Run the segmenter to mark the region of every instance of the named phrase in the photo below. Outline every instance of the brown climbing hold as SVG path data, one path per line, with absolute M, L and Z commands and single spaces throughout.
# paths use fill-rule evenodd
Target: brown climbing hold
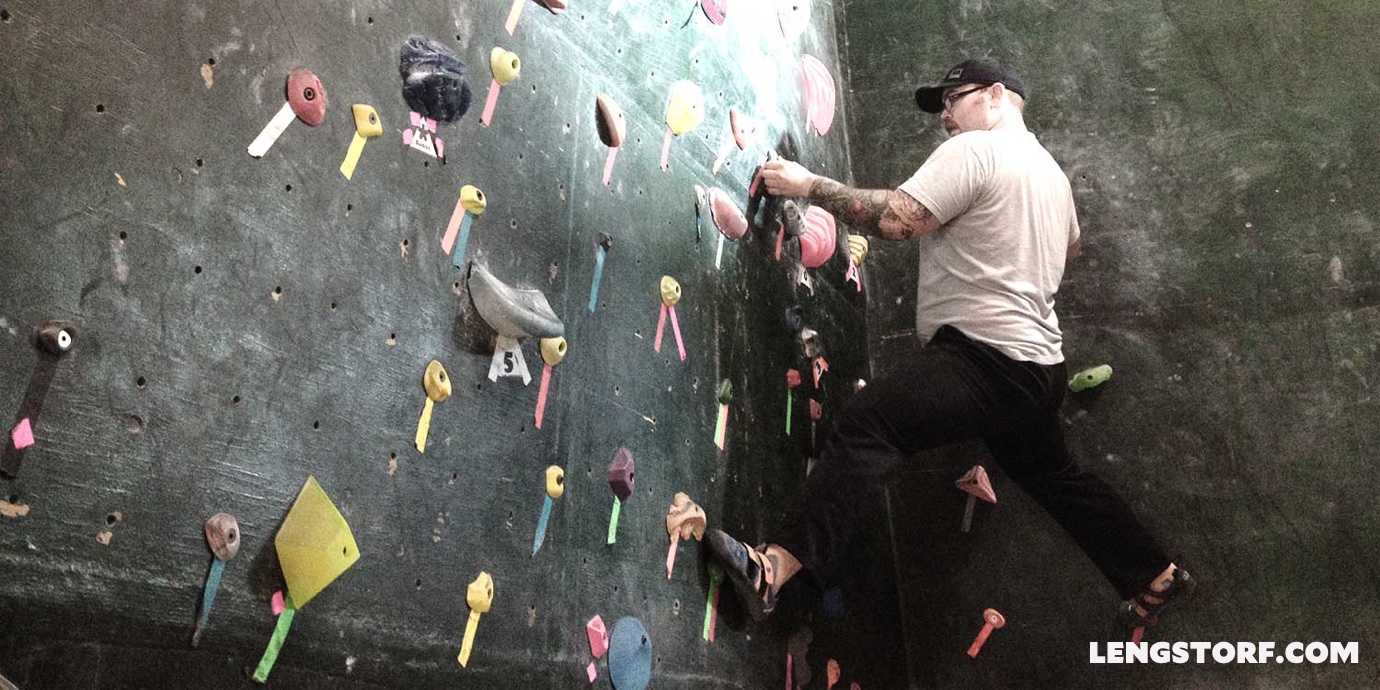
M 596 119 L 599 136 L 602 143 L 607 146 L 616 148 L 621 146 L 626 136 L 626 119 L 620 106 L 609 95 L 601 94 L 596 97 Z
M 290 73 L 287 83 L 286 92 L 287 99 L 295 115 L 309 126 L 319 126 L 324 120 L 327 104 L 326 92 L 318 76 L 309 70 L 297 69 Z
M 608 469 L 608 482 L 612 491 L 621 501 L 626 500 L 630 497 L 634 489 L 635 481 L 635 463 L 631 452 L 626 448 L 620 448 L 616 451 L 615 456 Z
M 682 492 L 674 494 L 673 502 L 669 508 L 666 519 L 666 528 L 673 541 L 677 539 L 684 540 L 692 538 L 698 541 L 702 539 L 707 523 L 706 516 L 702 508 L 698 505 L 686 494 Z
M 39 345 L 50 354 L 61 355 L 69 351 L 73 345 L 76 334 L 76 328 L 74 324 L 64 321 L 49 320 L 41 323 L 37 330 L 36 338 Z
M 240 544 L 240 532 L 236 517 L 227 513 L 217 513 L 206 521 L 204 528 L 206 538 L 211 550 L 217 559 L 224 561 L 229 561 L 237 555 Z

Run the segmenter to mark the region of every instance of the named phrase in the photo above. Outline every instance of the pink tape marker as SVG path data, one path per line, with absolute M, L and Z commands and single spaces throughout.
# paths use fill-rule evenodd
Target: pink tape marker
M 665 563 L 668 581 L 672 578 L 672 574 L 678 550 L 678 539 L 676 535 L 672 535 Z
M 851 256 L 849 259 L 849 265 L 846 274 L 846 281 L 853 282 L 856 286 L 857 292 L 862 293 L 862 285 L 859 267 L 853 262 Z
M 526 0 L 513 0 L 513 2 L 505 24 L 505 29 L 510 36 L 514 34 L 516 26 L 521 16 Z
M 660 308 L 660 313 L 654 339 L 654 351 L 659 353 L 661 349 L 661 345 L 667 316 L 668 307 L 663 303 Z
M 789 651 L 786 653 L 786 690 L 794 690 L 793 675 L 793 659 Z
M 785 227 L 783 223 L 779 223 L 779 227 L 776 240 L 774 258 L 776 261 L 780 261 L 783 247 Z
M 481 125 L 486 127 L 491 124 L 499 95 L 501 91 L 501 87 L 497 80 L 491 80 L 491 84 L 480 119 Z
M 280 590 L 273 593 L 271 600 L 271 611 L 276 616 L 280 615 L 285 609 L 284 597 L 283 592 Z
M 591 661 L 587 667 L 586 670 L 589 681 L 592 685 L 597 680 L 598 674 L 596 662 Z
M 1141 642 L 1145 630 L 1144 626 L 1138 626 L 1133 629 L 1130 642 L 1137 643 Z
M 684 362 L 687 357 L 680 329 L 678 323 L 676 308 L 672 305 L 669 309 L 670 319 L 679 354 L 680 361 Z
M 823 374 L 829 371 L 829 365 L 823 356 L 815 358 L 812 365 L 814 384 L 818 390 Z
M 610 186 L 612 172 L 617 154 L 620 147 L 610 147 L 603 170 L 602 181 L 603 185 L 607 187 Z
M 725 446 L 726 428 L 729 411 L 729 406 L 725 403 L 720 403 L 718 413 L 714 441 L 718 449 L 722 451 Z
M 671 143 L 674 135 L 669 128 L 666 132 L 663 142 L 660 159 L 660 169 L 664 171 L 669 171 L 669 155 Z
M 546 405 L 552 368 L 550 365 L 544 365 L 541 379 L 539 387 L 539 391 L 534 416 L 534 422 L 537 429 L 542 427 L 544 415 L 544 409 Z
M 466 211 L 460 198 L 457 198 L 457 202 L 447 225 L 441 241 L 441 246 L 445 254 L 449 255 L 454 245 L 459 230 Z
M 719 597 L 719 589 L 715 588 L 712 597 L 710 611 L 710 615 L 708 631 L 708 641 L 712 643 L 716 639 L 717 616 Z
M 30 419 L 26 416 L 12 429 L 11 436 L 14 447 L 18 450 L 22 450 L 34 444 L 34 439 L 31 426 Z

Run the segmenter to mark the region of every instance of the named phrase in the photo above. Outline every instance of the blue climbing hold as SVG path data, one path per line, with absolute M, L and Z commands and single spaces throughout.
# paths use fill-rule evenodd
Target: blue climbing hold
M 616 621 L 611 637 L 609 651 L 609 673 L 614 687 L 618 690 L 644 690 L 650 683 L 652 664 L 652 652 L 651 641 L 642 623 L 637 618 L 625 617 Z

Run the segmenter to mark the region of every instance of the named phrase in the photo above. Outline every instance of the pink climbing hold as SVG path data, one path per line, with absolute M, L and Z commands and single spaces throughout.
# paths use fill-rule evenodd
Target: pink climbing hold
M 747 233 L 748 227 L 746 218 L 743 212 L 724 191 L 718 188 L 709 189 L 711 216 L 714 224 L 720 233 L 730 240 L 737 240 L 741 238 Z
M 993 504 L 998 502 L 984 466 L 976 465 L 956 481 L 957 488 L 977 498 Z
M 608 634 L 604 623 L 599 615 L 595 615 L 587 624 L 586 629 L 592 656 L 596 659 L 601 658 L 608 651 L 609 639 Z
M 835 252 L 837 240 L 836 233 L 836 222 L 834 216 L 817 206 L 810 206 L 805 214 L 804 225 L 800 240 L 802 262 L 806 268 L 818 268 L 827 262 Z
M 285 608 L 283 591 L 279 590 L 274 592 L 271 599 L 271 607 L 272 613 L 276 616 L 281 615 Z
M 714 25 L 722 25 L 726 19 L 728 0 L 701 0 L 700 4 L 701 8 L 707 19 Z
M 14 447 L 20 451 L 34 444 L 34 439 L 31 426 L 30 419 L 26 416 L 12 429 L 11 436 Z
M 823 63 L 813 56 L 804 55 L 800 67 L 800 79 L 802 94 L 802 99 L 806 114 L 807 125 L 818 135 L 823 136 L 830 130 L 835 113 L 836 95 L 834 79 Z

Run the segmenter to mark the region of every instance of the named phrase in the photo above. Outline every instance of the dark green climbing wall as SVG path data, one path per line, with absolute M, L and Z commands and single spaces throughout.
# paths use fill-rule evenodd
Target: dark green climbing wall
M 1114 669 L 1088 666 L 1088 643 L 1109 640 L 1115 594 L 1067 537 L 997 471 L 993 476 L 1001 506 L 981 509 L 971 536 L 957 533 L 964 499 L 949 483 L 975 462 L 988 462 L 981 444 L 921 455 L 892 498 L 912 685 L 1177 686 L 1372 686 L 1380 679 L 1373 653 L 1380 634 L 1372 612 L 1380 586 L 1380 516 L 1373 448 L 1380 417 L 1373 384 L 1380 379 L 1380 235 L 1376 234 L 1380 121 L 1375 118 L 1380 10 L 1373 2 L 1077 3 L 853 0 L 845 4 L 853 173 L 864 186 L 895 186 L 942 140 L 943 131 L 914 108 L 912 90 L 966 57 L 991 56 L 1012 63 L 1031 89 L 1026 120 L 1071 177 L 1083 230 L 1084 257 L 1071 263 L 1058 301 L 1070 371 L 1108 362 L 1116 372 L 1102 389 L 1070 397 L 1062 412 L 1077 460 L 1113 483 L 1202 581 L 1201 597 L 1146 638 L 1170 641 L 1359 641 L 1357 665 L 1195 665 Z M 869 257 L 875 288 L 869 310 L 870 359 L 877 377 L 903 364 L 914 343 L 914 249 L 886 245 Z M 988 605 L 1004 610 L 1009 621 L 974 663 L 962 655 Z
M 761 233 L 726 249 L 722 270 L 713 268 L 713 230 L 696 238 L 692 185 L 713 183 L 743 201 L 752 166 L 783 132 L 793 133 L 813 166 L 847 169 L 843 100 L 827 138 L 805 133 L 796 74 L 800 54 L 814 54 L 837 72 L 834 7 L 819 1 L 803 37 L 783 39 L 771 3 L 734 3 L 726 26 L 712 27 L 690 2 L 627 1 L 615 16 L 609 2 L 577 0 L 559 17 L 530 2 L 512 38 L 503 29 L 508 2 L 211 3 L 207 2 L 61 3 L 8 0 L 0 4 L 5 67 L 0 68 L 0 241 L 0 410 L 42 409 L 16 477 L 0 484 L 7 514 L 0 522 L 0 674 L 24 687 L 244 685 L 274 626 L 267 601 L 282 582 L 271 539 L 306 476 L 314 474 L 351 524 L 362 558 L 299 614 L 270 682 L 299 686 L 345 682 L 400 687 L 583 687 L 588 617 L 640 616 L 653 638 L 655 688 L 778 686 L 789 623 L 752 629 L 726 610 L 714 645 L 699 640 L 707 580 L 694 546 L 682 546 L 674 579 L 665 580 L 663 515 L 675 491 L 688 491 L 718 524 L 756 540 L 779 526 L 804 472 L 809 426 L 800 397 L 793 437 L 783 435 L 784 370 L 800 364 L 780 315 L 797 302 L 830 348 L 825 421 L 866 371 L 862 298 L 844 285 L 838 260 L 818 272 L 814 296 L 799 292 Z M 486 381 L 489 353 L 473 346 L 468 292 L 437 242 L 464 183 L 486 191 L 489 209 L 475 224 L 468 255 L 508 282 L 541 289 L 564 321 L 571 354 L 556 371 L 543 429 L 531 425 L 537 385 Z M 476 104 L 460 123 L 442 126 L 447 165 L 400 146 L 407 115 L 397 70 L 399 44 L 413 33 L 444 41 L 470 66 Z M 281 105 L 283 77 L 296 66 L 314 69 L 330 94 L 326 123 L 313 129 L 296 122 L 259 161 L 244 148 Z M 243 534 L 198 651 L 187 646 L 208 561 L 201 522 L 219 510 L 237 514 Z M 695 79 L 706 93 L 707 117 L 700 129 L 674 141 L 669 174 L 657 169 L 666 88 L 677 79 Z M 595 134 L 594 97 L 602 91 L 622 102 L 630 128 L 609 190 L 598 182 L 606 151 Z M 652 349 L 661 274 L 678 277 L 688 362 Z M 620 445 L 638 459 L 637 492 L 625 507 L 617 546 L 603 544 L 611 500 L 603 471 Z M 494 575 L 496 595 L 467 670 L 454 663 L 468 611 L 463 588 L 481 569 Z M 449 369 L 456 392 L 435 410 L 426 455 L 412 449 L 426 363 L 436 357 Z M 524 60 L 521 79 L 503 89 L 493 127 L 478 126 L 492 46 L 511 48 Z M 733 105 L 766 121 L 762 144 L 710 174 Z M 351 182 L 336 172 L 353 132 L 350 103 L 377 107 L 385 135 L 369 142 Z M 570 486 L 555 508 L 543 551 L 529 555 L 547 464 L 564 465 Z M 78 322 L 77 348 L 56 363 L 38 355 L 29 330 L 45 318 Z M 729 378 L 736 394 L 724 453 L 712 446 L 716 382 Z M 596 313 L 586 311 L 597 232 L 614 237 Z M 524 344 L 528 365 L 540 376 L 536 343 Z

